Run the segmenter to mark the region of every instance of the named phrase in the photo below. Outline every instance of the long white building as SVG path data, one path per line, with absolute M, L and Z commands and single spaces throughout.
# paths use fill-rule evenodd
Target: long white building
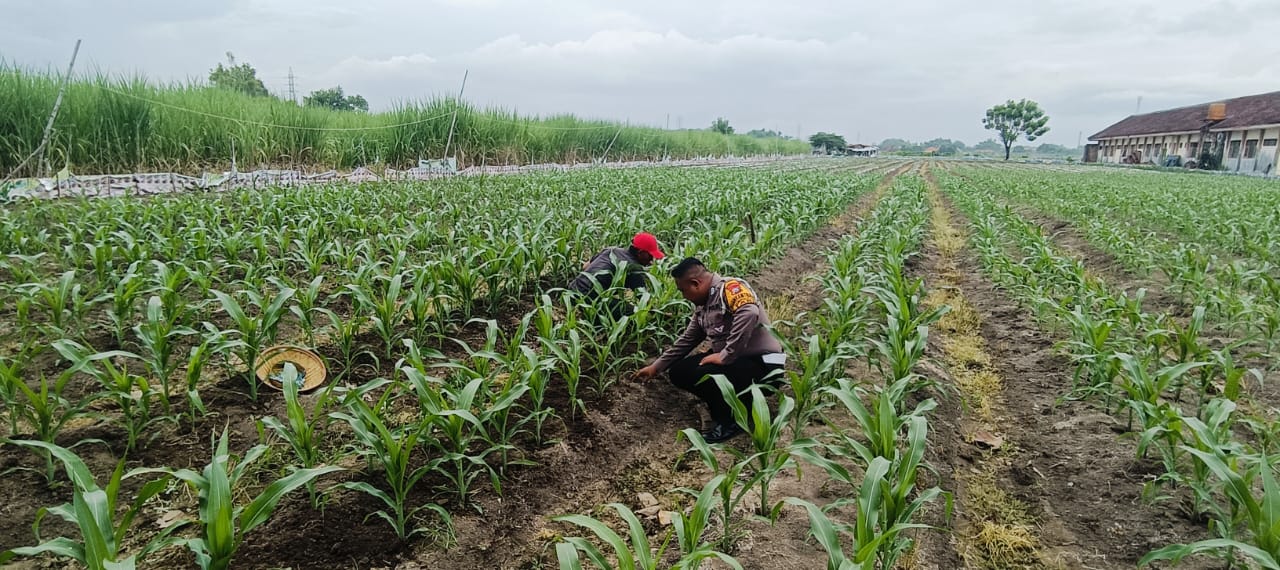
M 1091 162 L 1165 164 L 1169 162 L 1185 162 L 1200 159 L 1202 128 L 1208 127 L 1208 142 L 1219 144 L 1223 169 L 1236 172 L 1275 174 L 1280 156 L 1280 91 L 1243 97 L 1130 116 L 1089 137 L 1094 143 L 1085 158 Z M 1168 159 L 1175 155 L 1180 158 L 1172 161 Z

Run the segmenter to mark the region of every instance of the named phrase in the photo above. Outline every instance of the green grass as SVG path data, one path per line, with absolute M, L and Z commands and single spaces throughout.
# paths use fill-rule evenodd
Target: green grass
M 557 162 L 585 162 L 608 153 L 608 160 L 660 159 L 665 154 L 677 159 L 704 156 L 808 153 L 807 142 L 719 134 L 708 131 L 672 131 L 562 115 L 536 117 L 444 97 L 398 103 L 392 110 L 378 113 L 339 112 L 305 107 L 270 97 L 253 97 L 196 83 L 155 85 L 141 76 L 116 77 L 100 74 L 74 78 L 68 87 L 47 156 L 55 171 L 65 166 L 78 173 L 153 171 L 195 172 L 229 167 L 233 144 L 239 168 L 303 166 L 347 168 L 382 165 L 401 168 L 415 165 L 418 159 L 443 157 L 453 112 L 457 108 L 457 124 L 450 154 L 458 155 L 460 166 Z M 0 160 L 0 173 L 9 173 L 38 146 L 59 85 L 57 73 L 27 69 L 0 60 Z M 18 176 L 35 175 L 37 161 L 32 161 Z

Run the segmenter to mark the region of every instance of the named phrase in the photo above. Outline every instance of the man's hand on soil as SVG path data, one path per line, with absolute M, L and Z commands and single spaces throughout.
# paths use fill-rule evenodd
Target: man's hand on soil
M 637 380 L 647 380 L 652 378 L 658 374 L 658 372 L 655 366 L 651 364 L 633 373 L 633 378 Z

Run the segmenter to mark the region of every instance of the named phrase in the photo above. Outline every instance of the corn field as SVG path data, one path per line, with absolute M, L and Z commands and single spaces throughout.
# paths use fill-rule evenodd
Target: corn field
M 0 562 L 101 567 L 297 568 L 364 567 L 664 569 L 669 568 L 1280 568 L 1275 390 L 1280 322 L 1274 187 L 1265 181 L 1164 173 L 881 159 L 814 159 L 729 167 L 602 169 L 125 198 L 19 201 L 0 212 L 0 500 Z M 659 380 L 642 385 L 630 377 L 674 340 L 692 312 L 666 271 L 685 256 L 697 256 L 715 271 L 751 281 L 789 358 L 778 387 L 753 385 L 748 409 L 725 378 L 713 377 L 745 435 L 710 445 L 695 401 Z M 637 291 L 610 291 L 635 306 L 625 317 L 610 311 L 610 295 L 586 302 L 562 289 L 596 251 L 627 242 L 636 231 L 652 232 L 666 252 Z M 308 347 L 324 359 L 327 379 L 315 390 L 299 391 L 302 371 L 286 365 L 280 390 L 262 385 L 252 368 L 277 343 Z

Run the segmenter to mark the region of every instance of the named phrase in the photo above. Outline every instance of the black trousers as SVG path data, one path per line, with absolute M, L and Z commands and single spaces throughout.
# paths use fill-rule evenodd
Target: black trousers
M 670 381 L 676 387 L 694 394 L 707 405 L 713 421 L 722 424 L 734 424 L 732 409 L 723 396 L 716 382 L 709 375 L 724 375 L 733 386 L 750 415 L 752 396 L 750 392 L 742 393 L 753 384 L 765 384 L 761 381 L 773 371 L 783 366 L 763 363 L 760 356 L 742 357 L 727 365 L 699 365 L 700 360 L 712 352 L 704 352 L 689 355 L 673 364 L 668 370 Z M 769 379 L 770 384 L 781 381 L 781 376 L 777 375 Z

